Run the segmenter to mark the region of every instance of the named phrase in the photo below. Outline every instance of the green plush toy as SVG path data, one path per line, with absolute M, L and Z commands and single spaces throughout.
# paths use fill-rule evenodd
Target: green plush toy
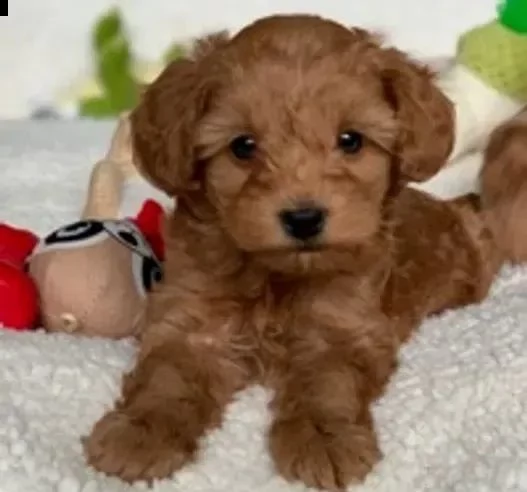
M 171 61 L 184 55 L 185 50 L 181 44 L 175 43 L 169 47 L 159 62 L 152 64 L 140 63 L 134 58 L 129 40 L 120 13 L 117 9 L 112 9 L 100 18 L 93 29 L 92 40 L 92 45 L 95 70 L 95 80 L 85 82 L 85 89 L 90 95 L 81 97 L 79 110 L 80 116 L 91 118 L 113 118 L 132 108 L 138 101 L 141 86 L 148 82 L 160 73 L 163 68 Z
M 508 0 L 499 5 L 499 19 L 468 32 L 461 39 L 459 44 L 458 61 L 499 92 L 514 99 L 527 102 L 527 0 Z
M 485 145 L 489 135 L 495 128 L 515 115 L 527 105 L 527 0 L 505 0 L 499 4 L 496 18 L 490 22 L 467 31 L 459 39 L 455 63 L 440 75 L 439 86 L 455 105 L 456 117 L 456 139 L 454 148 L 450 157 L 451 162 L 473 151 L 481 150 Z
M 124 31 L 119 13 L 114 9 L 99 21 L 95 28 L 92 41 L 95 60 L 97 78 L 103 90 L 102 96 L 82 100 L 80 106 L 80 113 L 84 116 L 99 117 L 112 116 L 128 109 L 138 102 L 139 88 L 133 73 L 132 57 L 129 42 Z

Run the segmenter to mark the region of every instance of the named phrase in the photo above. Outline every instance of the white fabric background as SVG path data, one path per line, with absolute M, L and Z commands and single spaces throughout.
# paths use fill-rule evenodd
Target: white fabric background
M 313 12 L 329 16 L 347 23 L 385 28 L 392 36 L 395 42 L 402 47 L 420 54 L 433 56 L 452 53 L 457 36 L 463 30 L 494 16 L 496 0 L 244 0 L 10 0 L 9 5 L 9 16 L 0 18 L 0 118 L 13 118 L 27 115 L 38 102 L 46 102 L 67 83 L 89 71 L 89 31 L 96 17 L 110 6 L 115 5 L 120 7 L 130 27 L 131 35 L 138 54 L 143 57 L 154 58 L 174 39 L 185 39 L 208 30 L 228 27 L 235 29 L 258 16 L 275 12 Z

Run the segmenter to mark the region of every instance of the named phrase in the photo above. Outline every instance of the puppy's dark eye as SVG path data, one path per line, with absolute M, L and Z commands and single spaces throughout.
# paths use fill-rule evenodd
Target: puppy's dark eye
M 234 156 L 238 159 L 243 160 L 247 160 L 253 158 L 257 148 L 255 139 L 250 135 L 240 135 L 230 142 L 230 149 Z
M 339 134 L 337 144 L 340 149 L 347 154 L 354 154 L 358 153 L 362 149 L 363 143 L 363 138 L 361 134 L 355 131 L 346 131 Z

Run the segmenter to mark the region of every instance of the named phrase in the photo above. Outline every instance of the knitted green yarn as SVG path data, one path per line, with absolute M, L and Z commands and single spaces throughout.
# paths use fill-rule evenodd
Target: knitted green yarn
M 502 13 L 500 19 L 470 30 L 461 37 L 458 44 L 457 60 L 482 80 L 502 94 L 517 100 L 527 102 L 527 34 L 522 34 L 507 27 L 504 22 L 514 23 L 518 28 L 522 28 L 522 23 L 526 22 L 522 17 L 515 20 L 519 10 L 512 10 L 512 2 L 520 2 L 524 8 L 527 0 L 509 0 L 507 7 L 509 10 L 502 6 Z

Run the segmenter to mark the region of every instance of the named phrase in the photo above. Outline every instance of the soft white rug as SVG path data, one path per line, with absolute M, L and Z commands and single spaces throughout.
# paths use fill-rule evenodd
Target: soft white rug
M 429 320 L 401 353 L 402 365 L 375 411 L 385 458 L 363 486 L 351 490 L 355 492 L 527 492 L 527 268 L 505 269 L 491 296 L 485 303 Z M 0 492 L 113 492 L 145 490 L 144 485 L 128 486 L 93 472 L 84 465 L 79 440 L 112 402 L 118 391 L 120 377 L 133 361 L 134 347 L 130 342 L 114 342 L 35 333 L 0 332 Z M 49 124 L 26 123 L 0 124 L 0 200 L 1 220 L 28 227 L 41 234 L 77 217 L 90 165 L 104 152 L 112 128 L 109 124 L 69 123 Z M 302 486 L 290 486 L 274 474 L 265 448 L 265 431 L 269 421 L 266 405 L 269 395 L 258 387 L 244 392 L 230 408 L 224 427 L 206 438 L 199 462 L 154 487 L 156 492 L 306 492 Z M 123 214 L 135 212 L 137 204 L 151 189 L 139 184 L 131 187 Z

